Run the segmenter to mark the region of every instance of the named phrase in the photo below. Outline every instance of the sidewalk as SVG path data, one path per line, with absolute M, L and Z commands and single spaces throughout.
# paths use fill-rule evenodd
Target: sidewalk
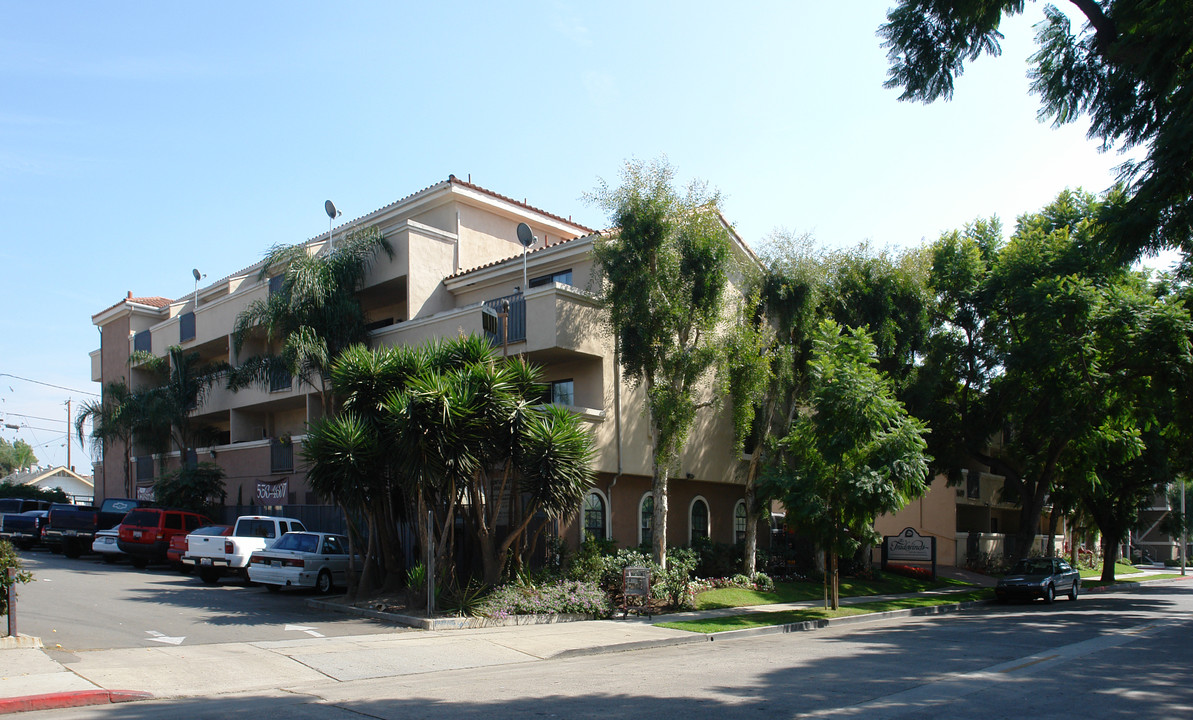
M 960 605 L 950 604 L 912 611 L 905 610 L 820 621 L 804 626 L 779 626 L 707 635 L 653 626 L 664 617 L 602 620 L 458 630 L 436 630 L 341 637 L 307 638 L 293 640 L 185 646 L 162 646 L 69 652 L 34 648 L 0 650 L 0 713 L 152 698 L 211 696 L 229 693 L 265 691 L 516 663 L 711 641 L 715 637 L 782 632 L 911 615 L 955 611 Z M 821 606 L 819 601 L 667 614 L 665 621 L 671 621 L 768 612 Z M 915 596 L 915 594 L 842 598 L 842 604 L 851 604 Z M 968 590 L 951 588 L 926 592 L 945 595 Z

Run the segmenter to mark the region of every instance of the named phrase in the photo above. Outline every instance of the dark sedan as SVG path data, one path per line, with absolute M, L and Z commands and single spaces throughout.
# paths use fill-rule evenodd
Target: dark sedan
M 1077 600 L 1080 588 L 1080 573 L 1063 560 L 1054 558 L 1027 558 L 1019 561 L 1006 576 L 999 580 L 995 589 L 996 598 L 1003 602 L 1014 599 L 1029 600 L 1041 598 L 1047 603 L 1051 603 L 1058 593 L 1067 593 L 1070 600 Z

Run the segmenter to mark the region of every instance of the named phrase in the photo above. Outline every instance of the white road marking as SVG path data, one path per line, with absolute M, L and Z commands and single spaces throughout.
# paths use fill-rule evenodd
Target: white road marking
M 177 637 L 170 637 L 156 631 L 149 630 L 144 631 L 151 636 L 150 639 L 152 641 L 161 642 L 166 644 L 179 645 L 185 640 L 185 636 Z
M 313 627 L 287 624 L 284 628 L 284 631 L 301 631 L 313 637 L 324 637 L 324 635 L 316 631 Z

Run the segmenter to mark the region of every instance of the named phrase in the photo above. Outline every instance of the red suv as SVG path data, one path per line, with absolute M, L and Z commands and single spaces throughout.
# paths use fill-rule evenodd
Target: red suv
M 171 538 L 177 535 L 185 536 L 200 527 L 213 524 L 207 517 L 192 512 L 159 508 L 137 508 L 127 514 L 119 526 L 118 547 L 128 555 L 133 567 L 144 568 L 151 562 L 166 563 Z

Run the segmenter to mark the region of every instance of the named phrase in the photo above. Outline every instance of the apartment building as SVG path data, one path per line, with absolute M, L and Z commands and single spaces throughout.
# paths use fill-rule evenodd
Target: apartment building
M 588 533 L 630 546 L 650 539 L 650 443 L 641 390 L 622 377 L 602 314 L 594 298 L 593 229 L 452 177 L 334 229 L 333 237 L 356 227 L 377 226 L 393 246 L 394 257 L 378 256 L 359 295 L 369 323 L 369 343 L 375 347 L 418 344 L 433 338 L 488 333 L 500 351 L 522 355 L 544 368 L 552 401 L 568 406 L 586 421 L 596 442 L 596 484 L 573 523 L 559 531 L 572 544 Z M 215 387 L 194 417 L 219 431 L 218 443 L 197 451 L 197 460 L 216 462 L 225 469 L 229 504 L 310 505 L 320 502 L 309 489 L 300 453 L 306 426 L 323 412 L 313 388 L 280 377 L 269 387 L 232 391 Z M 266 349 L 251 344 L 235 354 L 231 337 L 236 318 L 252 301 L 266 297 L 274 280 L 261 279 L 259 262 L 175 300 L 132 294 L 92 317 L 101 332 L 101 347 L 90 354 L 94 382 L 125 381 L 135 388 L 146 380 L 128 360 L 139 349 L 163 356 L 173 344 L 209 360 L 235 364 Z M 670 491 L 669 544 L 684 545 L 705 535 L 716 542 L 732 542 L 745 536 L 745 507 L 738 472 L 740 458 L 730 457 L 732 427 L 727 408 L 702 410 Z M 153 479 L 163 465 L 178 466 L 178 451 L 163 458 L 154 456 L 134 439 L 129 447 L 117 442 L 105 449 L 105 462 L 95 468 L 95 498 L 151 493 Z M 516 236 L 519 223 L 529 224 L 536 241 L 525 251 Z M 742 258 L 754 259 L 751 250 L 727 227 Z M 314 253 L 325 250 L 326 235 L 307 242 Z M 509 304 L 506 331 L 494 320 Z M 130 486 L 125 487 L 124 456 L 132 467 Z

